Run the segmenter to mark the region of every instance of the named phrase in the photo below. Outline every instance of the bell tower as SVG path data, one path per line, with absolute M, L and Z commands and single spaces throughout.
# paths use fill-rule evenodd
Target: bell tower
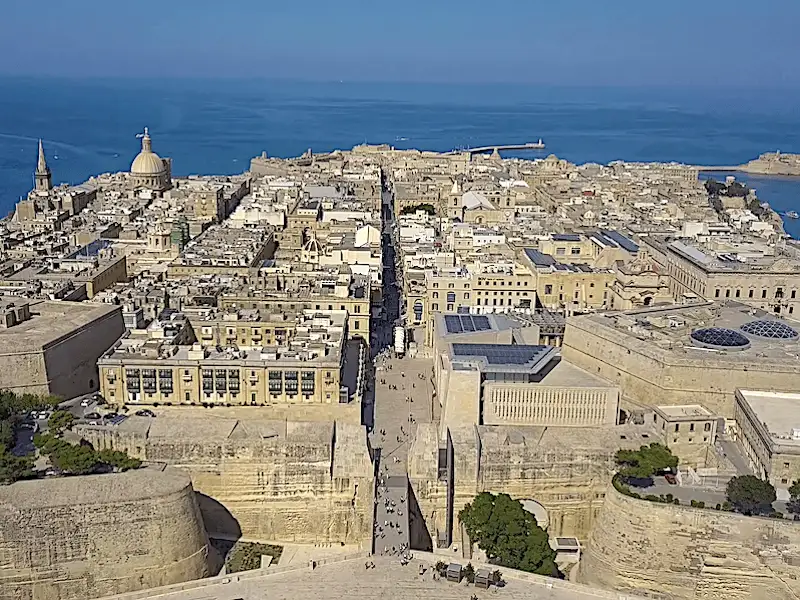
M 49 192 L 52 188 L 52 178 L 50 169 L 47 165 L 42 144 L 42 140 L 40 138 L 38 148 L 38 158 L 37 167 L 35 173 L 35 191 L 40 192 Z

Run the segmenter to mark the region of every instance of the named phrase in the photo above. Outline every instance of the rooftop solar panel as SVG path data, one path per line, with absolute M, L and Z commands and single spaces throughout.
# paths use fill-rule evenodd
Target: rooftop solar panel
M 472 319 L 475 326 L 476 331 L 486 331 L 491 330 L 491 326 L 488 317 L 484 316 L 473 316 Z
M 459 317 L 455 315 L 445 315 L 445 324 L 447 331 L 451 334 L 458 333 L 462 333 L 463 331 Z
M 489 364 L 525 365 L 535 361 L 550 351 L 550 347 L 538 345 L 508 345 L 486 344 L 453 344 L 453 352 L 455 356 L 467 356 L 484 357 Z
M 555 264 L 556 260 L 551 256 L 543 253 L 535 249 L 531 248 L 526 248 L 525 253 L 530 260 L 537 266 L 549 266 Z
M 576 234 L 554 234 L 551 236 L 553 241 L 561 241 L 578 242 L 581 240 L 580 235 Z
M 623 235 L 616 231 L 610 230 L 601 230 L 602 234 L 615 242 L 625 250 L 633 253 L 638 252 L 639 246 Z

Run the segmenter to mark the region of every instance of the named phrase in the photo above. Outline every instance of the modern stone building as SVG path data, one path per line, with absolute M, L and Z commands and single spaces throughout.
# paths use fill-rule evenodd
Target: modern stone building
M 66 398 L 97 390 L 100 384 L 96 362 L 123 334 L 125 330 L 120 307 L 96 303 L 80 303 L 60 301 L 28 301 L 7 296 L 0 299 L 0 315 L 2 320 L 0 331 L 0 388 L 20 393 L 54 394 Z
M 770 390 L 791 392 L 800 389 L 800 344 L 797 331 L 790 322 L 777 319 L 772 314 L 735 302 L 706 302 L 573 317 L 568 320 L 561 356 L 574 365 L 620 387 L 623 408 L 637 409 L 668 405 L 701 404 L 716 415 L 734 419 L 734 393 L 737 388 Z
M 442 406 L 440 430 L 443 437 L 449 427 L 469 424 L 549 426 L 593 426 L 612 425 L 617 422 L 619 399 L 618 389 L 595 376 L 562 360 L 556 347 L 540 344 L 539 327 L 534 323 L 523 323 L 500 315 L 451 315 L 437 315 L 436 326 L 437 336 L 434 349 L 434 370 L 438 399 Z
M 191 483 L 186 475 L 172 469 L 143 468 L 129 472 L 23 481 L 0 487 L 0 594 L 5 598 L 53 600 L 82 600 L 189 581 L 211 575 L 213 566 L 208 563 L 210 548 Z

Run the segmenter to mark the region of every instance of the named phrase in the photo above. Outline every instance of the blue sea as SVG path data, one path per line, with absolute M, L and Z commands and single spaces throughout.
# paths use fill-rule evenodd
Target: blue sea
M 78 183 L 97 173 L 126 170 L 140 147 L 135 135 L 148 125 L 156 153 L 172 157 L 175 175 L 243 172 L 250 158 L 265 151 L 274 156 L 297 156 L 310 147 L 317 153 L 367 142 L 442 151 L 457 147 L 545 140 L 546 151 L 508 154 L 533 158 L 551 153 L 577 163 L 615 161 L 672 161 L 708 165 L 741 164 L 765 151 L 800 152 L 800 91 L 741 89 L 596 88 L 489 85 L 376 84 L 339 82 L 315 83 L 282 81 L 206 80 L 87 80 L 0 78 L 0 210 L 4 215 L 31 188 L 36 159 L 36 140 L 42 137 L 55 182 Z M 800 210 L 800 180 L 739 175 L 778 211 Z M 800 239 L 800 221 L 789 221 L 786 230 Z

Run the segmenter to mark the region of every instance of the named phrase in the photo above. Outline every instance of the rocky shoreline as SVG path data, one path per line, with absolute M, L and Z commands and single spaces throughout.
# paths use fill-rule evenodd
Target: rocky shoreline
M 772 153 L 764 153 L 757 158 L 739 167 L 740 171 L 751 174 L 789 176 L 796 176 L 800 177 L 800 154 L 783 154 L 779 152 Z

